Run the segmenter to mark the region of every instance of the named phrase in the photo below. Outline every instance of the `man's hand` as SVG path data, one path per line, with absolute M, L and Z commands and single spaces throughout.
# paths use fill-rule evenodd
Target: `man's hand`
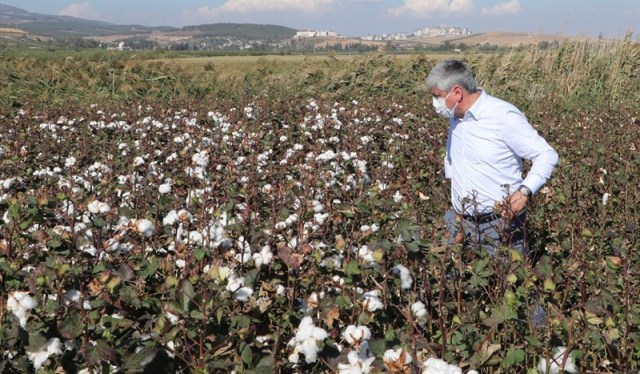
M 524 195 L 520 192 L 516 191 L 509 197 L 508 202 L 505 201 L 497 202 L 494 207 L 494 211 L 501 215 L 505 221 L 509 222 L 515 217 L 519 215 L 526 207 L 528 201 L 528 197 Z
M 527 201 L 528 203 L 528 198 L 520 192 L 516 190 L 509 198 L 509 206 L 502 212 L 504 216 L 510 220 L 519 215 L 526 207 Z

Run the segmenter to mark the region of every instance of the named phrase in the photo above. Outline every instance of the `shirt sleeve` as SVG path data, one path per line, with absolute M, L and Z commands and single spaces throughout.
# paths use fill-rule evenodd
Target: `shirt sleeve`
M 503 137 L 507 145 L 520 157 L 532 161 L 532 167 L 521 184 L 528 186 L 534 194 L 540 190 L 550 177 L 558 162 L 559 158 L 557 152 L 537 132 L 522 113 L 516 110 L 506 112 L 506 126 L 503 127 Z

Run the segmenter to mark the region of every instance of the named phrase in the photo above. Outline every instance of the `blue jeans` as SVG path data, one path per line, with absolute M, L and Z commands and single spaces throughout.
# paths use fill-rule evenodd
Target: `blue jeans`
M 526 242 L 525 227 L 526 214 L 525 210 L 508 222 L 499 217 L 489 221 L 481 222 L 463 218 L 452 210 L 448 210 L 444 217 L 446 228 L 449 234 L 448 239 L 448 245 L 455 244 L 456 236 L 462 231 L 462 244 L 467 247 L 485 249 L 489 255 L 495 256 L 496 250 L 502 245 L 509 246 L 517 250 L 524 255 L 528 255 L 528 243 Z

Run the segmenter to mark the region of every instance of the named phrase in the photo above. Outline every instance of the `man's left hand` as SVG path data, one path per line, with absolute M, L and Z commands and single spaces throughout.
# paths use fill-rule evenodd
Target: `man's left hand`
M 503 213 L 504 216 L 510 220 L 515 217 L 525 209 L 528 201 L 528 198 L 518 191 L 515 191 L 509 198 L 509 206 Z

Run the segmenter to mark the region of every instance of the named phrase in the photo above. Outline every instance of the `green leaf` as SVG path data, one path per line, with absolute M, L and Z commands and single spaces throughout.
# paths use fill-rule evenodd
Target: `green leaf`
M 195 291 L 192 284 L 187 278 L 182 278 L 178 283 L 175 293 L 175 298 L 178 303 L 182 308 L 184 312 L 188 312 L 191 301 L 195 298 Z
M 242 360 L 246 365 L 251 366 L 252 361 L 253 357 L 253 353 L 251 347 L 247 344 L 243 342 L 243 343 L 240 344 L 240 352 Z
M 344 269 L 345 273 L 348 277 L 352 277 L 353 275 L 357 275 L 361 274 L 361 270 L 358 262 L 356 261 L 351 261 L 346 264 L 346 265 Z
M 205 256 L 207 253 L 204 248 L 199 247 L 193 250 L 194 258 L 198 261 L 202 260 Z
M 525 358 L 525 354 L 524 350 L 520 349 L 515 349 L 517 350 L 510 349 L 507 353 L 506 357 L 505 357 L 503 362 L 504 364 L 507 368 L 520 363 L 524 362 Z
M 158 262 L 156 257 L 151 257 L 149 258 L 143 262 L 143 268 L 138 274 L 141 278 L 145 278 L 145 279 L 155 274 L 155 273 L 159 267 Z
M 525 338 L 529 344 L 537 348 L 542 346 L 542 344 L 538 338 L 534 336 L 529 336 L 531 335 L 525 337 Z
M 349 298 L 349 297 L 341 295 L 341 296 L 336 297 L 336 306 L 337 304 L 340 309 L 350 309 L 352 305 L 351 301 Z
M 369 347 L 374 356 L 378 357 L 382 357 L 383 356 L 386 349 L 386 343 L 384 339 L 376 339 L 369 341 Z
M 63 320 L 58 323 L 58 331 L 62 337 L 69 340 L 74 339 L 78 337 L 83 333 L 83 329 L 84 325 L 81 317 L 79 313 L 71 311 L 73 312 Z
M 61 245 L 62 247 L 62 243 L 59 237 L 56 236 L 49 240 L 47 244 L 51 249 L 55 249 L 60 247 Z
M 123 368 L 125 372 L 138 371 L 145 368 L 148 364 L 152 362 L 156 356 L 158 352 L 157 348 L 151 347 L 144 347 L 137 352 L 127 358 L 124 363 Z
M 117 359 L 117 353 L 109 344 L 102 340 L 98 340 L 95 345 L 89 347 L 84 355 L 85 360 L 88 365 L 95 365 L 101 362 L 107 361 L 114 363 Z
M 189 313 L 190 317 L 195 319 L 198 320 L 203 320 L 205 316 L 204 315 L 200 310 L 194 310 Z
M 506 305 L 501 305 L 495 309 L 495 307 L 491 309 L 492 313 L 490 317 L 487 318 L 482 322 L 486 325 L 490 327 L 495 327 L 499 324 L 503 323 L 508 320 L 515 319 L 517 318 L 517 314 L 514 309 Z
M 267 355 L 263 357 L 262 357 L 256 366 L 255 371 L 256 374 L 272 374 L 274 370 L 275 364 L 274 359 L 272 355 Z

